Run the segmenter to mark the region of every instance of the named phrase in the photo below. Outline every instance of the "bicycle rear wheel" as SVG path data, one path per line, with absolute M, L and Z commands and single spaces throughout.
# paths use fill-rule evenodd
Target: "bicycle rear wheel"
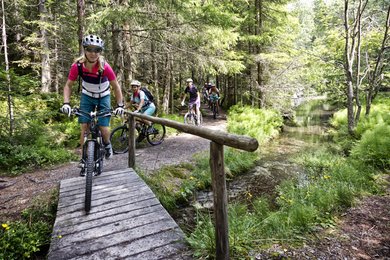
M 128 128 L 125 124 L 116 128 L 111 132 L 110 139 L 113 151 L 116 154 L 122 154 L 127 152 L 129 148 L 128 146 L 129 142 L 128 137 Z
M 87 170 L 86 177 L 86 181 L 85 200 L 85 212 L 88 214 L 91 208 L 92 187 L 92 180 L 94 172 L 95 165 L 95 142 L 91 141 L 89 143 L 88 141 L 87 152 L 87 158 L 86 163 L 87 167 L 86 172 Z
M 152 145 L 158 145 L 162 143 L 164 139 L 166 133 L 166 129 L 164 125 L 156 123 L 152 123 L 152 127 L 151 125 L 153 131 L 150 133 L 147 132 L 147 141 Z
M 216 119 L 217 115 L 217 106 L 215 102 L 213 104 L 213 118 Z

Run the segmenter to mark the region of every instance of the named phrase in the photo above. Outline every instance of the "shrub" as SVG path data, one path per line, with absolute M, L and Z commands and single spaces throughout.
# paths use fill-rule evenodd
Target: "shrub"
M 375 126 L 372 130 L 368 130 L 364 132 L 361 139 L 353 149 L 352 148 L 351 154 L 352 158 L 362 161 L 366 163 L 374 166 L 381 169 L 390 169 L 390 124 L 381 124 Z
M 229 132 L 242 135 L 247 135 L 257 139 L 260 144 L 264 143 L 270 139 L 278 135 L 283 122 L 281 115 L 277 111 L 273 110 L 269 110 L 253 108 L 249 106 L 234 105 L 230 108 L 228 112 L 228 124 L 227 128 Z

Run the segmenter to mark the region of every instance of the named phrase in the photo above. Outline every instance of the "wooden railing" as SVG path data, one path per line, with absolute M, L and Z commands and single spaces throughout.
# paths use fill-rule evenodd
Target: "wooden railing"
M 129 117 L 129 147 L 128 166 L 134 169 L 135 163 L 135 119 L 136 117 L 144 119 L 170 127 L 186 133 L 192 134 L 210 140 L 210 165 L 212 177 L 212 183 L 214 207 L 216 242 L 216 259 L 229 259 L 228 223 L 227 208 L 227 196 L 226 181 L 224 167 L 224 155 L 223 146 L 226 145 L 235 148 L 251 152 L 256 151 L 259 145 L 256 139 L 246 136 L 231 134 L 222 131 L 206 129 L 207 128 L 193 126 L 166 119 L 144 115 L 132 112 L 125 112 Z

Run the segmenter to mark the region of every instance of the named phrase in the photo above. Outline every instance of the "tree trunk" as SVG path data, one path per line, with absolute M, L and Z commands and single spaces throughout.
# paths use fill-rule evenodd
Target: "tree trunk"
M 384 36 L 383 37 L 381 48 L 378 53 L 375 64 L 375 67 L 373 71 L 369 71 L 368 83 L 369 85 L 366 97 L 366 109 L 365 114 L 369 116 L 372 102 L 379 90 L 380 83 L 382 79 L 382 75 L 384 66 L 383 61 L 383 55 L 384 55 L 387 44 L 389 34 L 390 20 L 390 4 L 388 7 L 387 14 L 387 18 L 385 24 Z
M 262 64 L 260 60 L 257 63 L 257 85 L 259 90 L 258 91 L 259 107 L 262 108 L 264 107 L 264 95 L 263 91 L 264 87 L 263 72 Z M 256 36 L 261 34 L 262 29 L 263 25 L 262 14 L 262 0 L 256 0 L 256 21 L 257 23 L 255 29 L 255 34 Z M 256 55 L 260 54 L 261 50 L 260 46 L 258 44 L 256 47 L 257 51 Z
M 58 64 L 59 60 L 59 54 L 58 56 L 59 51 L 58 44 L 58 37 L 55 37 L 54 40 L 54 76 L 54 88 L 56 93 L 59 93 L 59 85 L 60 83 L 59 76 L 61 72 L 60 73 L 60 68 Z M 56 25 L 55 30 L 55 35 L 59 35 L 58 32 L 57 28 L 59 27 L 58 25 L 57 18 L 57 14 L 54 14 L 54 24 Z
M 120 27 L 116 24 L 112 23 L 112 52 L 114 59 L 113 64 L 113 68 L 116 74 L 119 85 L 122 86 L 123 82 L 123 71 L 124 63 L 123 58 L 122 43 L 120 39 L 122 39 L 122 34 L 120 30 L 119 29 Z
M 130 82 L 133 77 L 132 74 L 132 46 L 131 48 L 132 40 L 132 35 L 130 23 L 127 21 L 125 21 L 122 27 L 123 29 L 123 34 L 122 32 L 123 38 L 123 83 L 121 84 L 122 88 L 125 88 L 130 86 Z M 121 6 L 126 6 L 128 9 L 128 1 L 124 0 L 121 1 Z
M 47 23 L 47 12 L 45 6 L 45 0 L 39 0 L 39 6 L 38 4 L 39 10 L 40 19 L 41 25 L 40 23 L 40 28 L 41 40 L 40 38 L 41 46 L 41 91 L 42 93 L 46 93 L 50 92 L 51 78 L 50 62 L 50 58 L 49 53 L 50 53 L 48 41 L 47 36 L 47 32 L 45 27 Z
M 164 91 L 163 95 L 162 106 L 162 112 L 166 114 L 168 114 L 169 110 L 169 105 L 170 89 L 168 86 L 169 78 L 170 64 L 169 60 L 170 60 L 169 54 L 167 52 L 166 57 L 166 62 L 164 71 L 165 71 L 164 75 L 163 86 Z
M 4 51 L 4 56 L 6 69 L 5 69 L 8 88 L 8 95 L 7 99 L 8 105 L 8 112 L 10 120 L 9 129 L 9 134 L 10 138 L 13 134 L 14 130 L 14 121 L 13 102 L 12 97 L 11 92 L 12 94 L 11 85 L 11 81 L 9 73 L 9 65 L 7 47 L 7 38 L 5 20 L 5 13 L 4 0 L 2 0 L 2 39 Z
M 152 61 L 152 69 L 155 95 L 155 99 L 156 99 L 155 103 L 158 107 L 161 103 L 160 98 L 159 88 L 159 84 L 158 63 L 157 56 L 155 48 L 155 42 L 153 41 L 151 41 L 151 45 Z
M 83 39 L 85 23 L 84 19 L 85 13 L 85 1 L 83 0 L 77 0 L 77 5 L 78 23 L 78 35 L 79 51 L 79 55 L 82 55 L 83 51 L 82 41 Z

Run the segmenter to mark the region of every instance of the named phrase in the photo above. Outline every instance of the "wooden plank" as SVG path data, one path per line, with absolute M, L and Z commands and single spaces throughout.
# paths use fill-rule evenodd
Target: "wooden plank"
M 181 259 L 182 251 L 187 249 L 184 239 L 184 234 L 162 206 L 150 189 L 132 169 L 105 173 L 93 179 L 92 206 L 90 213 L 86 216 L 84 209 L 85 178 L 78 177 L 61 182 L 60 191 L 60 197 L 56 220 L 54 225 L 48 259 L 114 259 L 121 258 L 144 259 L 157 259 L 171 255 L 173 259 Z

